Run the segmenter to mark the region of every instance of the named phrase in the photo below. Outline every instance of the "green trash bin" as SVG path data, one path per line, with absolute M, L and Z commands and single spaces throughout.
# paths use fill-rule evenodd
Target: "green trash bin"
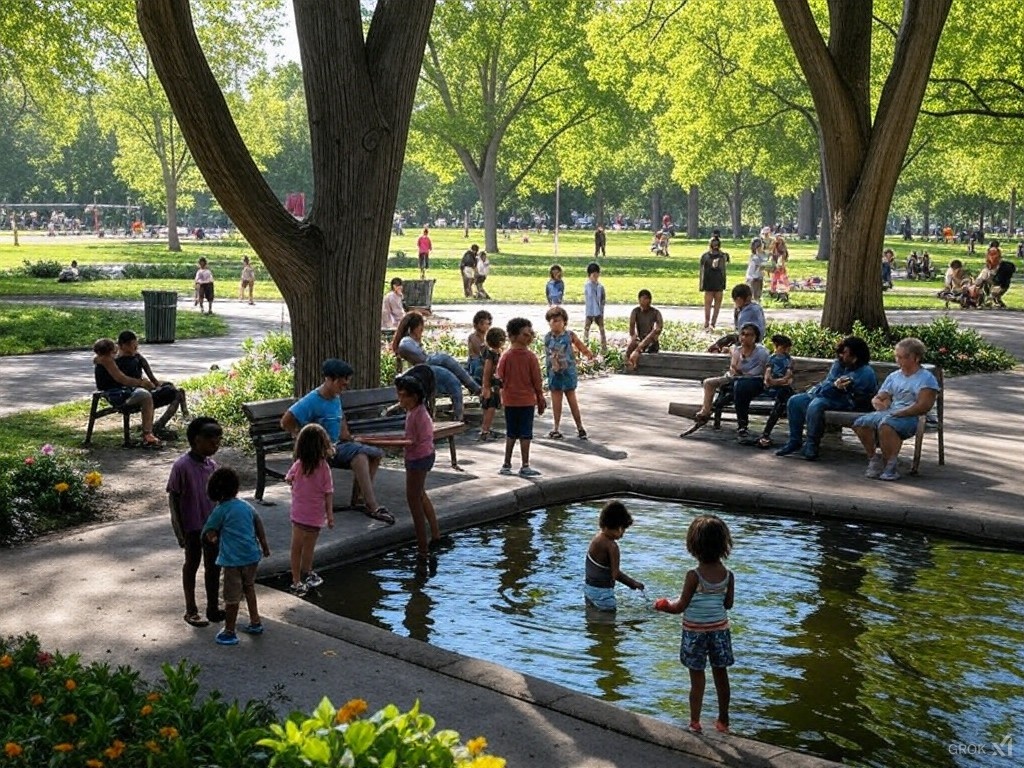
M 429 310 L 431 307 L 433 290 L 436 280 L 431 279 L 427 280 L 404 280 L 402 285 L 403 291 L 403 305 L 407 311 L 414 309 L 424 309 Z
M 149 343 L 170 343 L 175 341 L 176 330 L 177 292 L 173 291 L 147 291 L 142 291 L 144 307 L 145 341 Z

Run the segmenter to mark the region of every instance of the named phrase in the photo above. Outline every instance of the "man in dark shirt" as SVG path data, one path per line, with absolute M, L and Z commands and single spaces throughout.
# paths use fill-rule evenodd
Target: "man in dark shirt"
M 638 306 L 633 309 L 630 316 L 629 325 L 630 340 L 626 351 L 627 365 L 631 370 L 636 370 L 641 352 L 656 353 L 660 350 L 658 340 L 663 328 L 663 319 L 659 310 L 651 306 L 652 300 L 651 292 L 645 288 L 638 292 Z
M 125 375 L 141 379 L 144 375 L 153 385 L 152 396 L 155 407 L 169 406 L 154 424 L 154 434 L 161 439 L 172 440 L 177 438 L 176 434 L 166 428 L 170 420 L 180 408 L 184 418 L 188 419 L 189 415 L 185 390 L 175 387 L 172 383 L 158 381 L 145 357 L 138 353 L 138 337 L 132 330 L 124 330 L 119 335 L 117 341 L 118 348 L 115 364 Z

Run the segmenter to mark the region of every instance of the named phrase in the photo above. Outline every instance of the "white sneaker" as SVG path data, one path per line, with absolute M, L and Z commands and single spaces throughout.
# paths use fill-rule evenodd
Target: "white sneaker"
M 310 589 L 315 589 L 319 587 L 324 583 L 324 579 L 314 571 L 310 571 L 306 576 L 304 580 L 305 585 Z
M 897 470 L 897 460 L 893 459 L 885 465 L 884 469 L 878 476 L 880 480 L 887 481 L 894 481 L 900 479 L 901 476 Z
M 885 463 L 881 454 L 877 452 L 869 461 L 867 468 L 865 472 L 865 477 L 870 478 L 879 478 L 885 467 Z

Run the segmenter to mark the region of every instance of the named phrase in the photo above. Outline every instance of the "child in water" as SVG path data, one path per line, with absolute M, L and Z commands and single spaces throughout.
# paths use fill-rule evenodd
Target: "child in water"
M 601 509 L 599 520 L 599 531 L 590 542 L 585 563 L 585 580 L 584 593 L 587 604 L 601 611 L 615 611 L 617 606 L 614 591 L 614 584 L 618 581 L 635 590 L 644 590 L 644 584 L 634 579 L 619 569 L 620 554 L 618 542 L 633 523 L 633 519 L 623 503 L 616 501 L 610 501 Z
M 687 572 L 680 597 L 676 599 L 660 598 L 654 602 L 654 610 L 683 615 L 680 660 L 689 670 L 691 685 L 689 700 L 691 713 L 689 730 L 694 733 L 703 732 L 700 720 L 706 681 L 705 669 L 710 658 L 718 702 L 718 719 L 713 723 L 718 732 L 728 732 L 729 720 L 730 687 L 727 668 L 734 663 L 727 611 L 732 608 L 734 596 L 734 576 L 721 562 L 731 553 L 732 541 L 727 525 L 716 515 L 703 515 L 692 521 L 687 534 L 686 548 L 698 561 L 697 567 Z

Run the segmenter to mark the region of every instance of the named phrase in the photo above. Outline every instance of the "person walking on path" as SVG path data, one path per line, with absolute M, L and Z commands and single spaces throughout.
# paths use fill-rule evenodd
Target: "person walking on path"
M 241 272 L 239 301 L 244 301 L 246 292 L 248 289 L 248 301 L 249 305 L 254 305 L 254 298 L 253 298 L 255 278 L 255 272 L 250 262 L 250 258 L 247 255 L 243 257 L 243 264 Z
M 461 275 L 463 284 L 464 296 L 470 299 L 473 295 L 473 288 L 475 284 L 476 272 L 476 266 L 479 249 L 478 244 L 472 244 L 470 248 L 464 253 L 459 265 Z
M 712 237 L 709 242 L 709 248 L 701 255 L 699 265 L 699 290 L 704 294 L 704 331 L 711 331 L 715 329 L 723 299 L 723 294 L 726 287 L 726 265 L 729 260 L 729 254 L 721 250 L 719 237 Z
M 421 280 L 425 278 L 426 271 L 429 267 L 429 259 L 432 249 L 432 243 L 429 234 L 429 229 L 425 227 L 417 241 L 418 260 Z
M 214 298 L 214 278 L 212 272 L 207 266 L 207 260 L 204 258 L 198 258 L 198 270 L 195 275 L 196 299 L 202 314 L 205 301 L 208 305 L 208 313 L 212 314 L 212 306 Z

